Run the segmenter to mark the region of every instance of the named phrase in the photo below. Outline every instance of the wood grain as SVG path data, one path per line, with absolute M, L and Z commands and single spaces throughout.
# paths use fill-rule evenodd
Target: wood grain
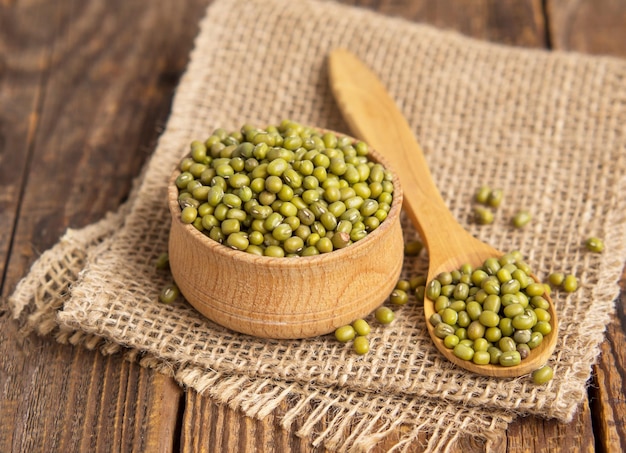
M 607 326 L 606 339 L 601 346 L 601 354 L 593 370 L 593 374 L 589 389 L 591 419 L 599 451 L 626 451 L 626 275 L 626 267 L 620 283 L 621 294 L 616 303 L 615 315 L 611 323 Z M 549 26 L 550 41 L 555 49 L 626 58 L 626 2 L 618 0 L 604 0 L 600 1 L 582 0 L 573 1 L 561 0 L 548 0 L 545 5 Z
M 399 17 L 416 22 L 429 24 L 439 28 L 453 30 L 478 39 L 524 47 L 543 47 L 547 46 L 545 19 L 541 0 L 410 0 L 341 0 L 341 3 L 368 8 L 387 15 Z
M 605 451 L 626 451 L 626 445 L 626 307 L 626 276 L 623 276 L 621 283 L 622 292 L 616 306 L 616 316 L 607 328 L 606 339 L 601 346 L 601 355 L 598 362 L 595 366 L 593 378 L 590 388 L 591 405 L 593 421 L 598 442 Z
M 128 193 L 131 183 L 149 154 L 166 119 L 175 85 L 184 68 L 205 1 L 136 1 L 55 2 L 36 0 L 0 3 L 0 210 L 0 264 L 2 293 L 5 298 L 40 253 L 55 243 L 67 226 L 80 227 L 101 218 L 106 211 L 116 209 Z M 60 345 L 34 337 L 21 339 L 3 301 L 0 322 L 0 451 L 140 451 L 156 444 L 163 451 L 173 451 L 179 431 L 178 420 L 181 391 L 172 380 L 117 357 L 105 357 L 95 352 Z
M 571 50 L 584 53 L 622 57 L 626 57 L 626 48 L 624 44 L 626 37 L 626 4 L 621 0 L 546 0 L 546 12 L 549 23 L 549 39 L 554 49 Z
M 508 427 L 506 439 L 506 450 L 512 452 L 518 452 L 527 451 L 548 453 L 557 452 L 595 452 L 595 442 L 589 406 L 585 400 L 573 421 L 567 424 L 552 420 L 546 420 L 538 418 L 519 418 Z

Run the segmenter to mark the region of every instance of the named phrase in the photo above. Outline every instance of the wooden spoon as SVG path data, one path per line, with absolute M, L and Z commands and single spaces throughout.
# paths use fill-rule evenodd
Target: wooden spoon
M 467 232 L 457 221 L 447 207 L 432 178 L 422 151 L 405 119 L 377 76 L 355 56 L 346 50 L 337 49 L 329 55 L 329 73 L 331 87 L 339 107 L 354 136 L 366 142 L 387 159 L 398 176 L 404 195 L 403 208 L 419 232 L 429 254 L 428 282 L 444 271 L 452 271 L 467 263 L 473 266 L 481 265 L 487 257 L 500 257 L 504 253 L 480 241 Z M 540 346 L 532 350 L 529 356 L 518 365 L 510 367 L 495 365 L 477 365 L 470 361 L 459 359 L 434 334 L 434 328 L 428 320 L 434 312 L 433 302 L 426 300 L 424 310 L 429 333 L 437 348 L 448 360 L 465 369 L 479 374 L 500 377 L 513 377 L 522 375 L 543 366 L 555 349 L 558 327 L 557 317 L 551 297 L 544 294 L 550 305 L 552 332 L 546 336 Z

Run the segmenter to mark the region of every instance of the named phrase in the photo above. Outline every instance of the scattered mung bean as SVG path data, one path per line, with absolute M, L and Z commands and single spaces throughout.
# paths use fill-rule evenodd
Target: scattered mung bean
M 422 251 L 423 247 L 424 247 L 422 242 L 418 240 L 414 240 L 406 243 L 404 247 L 404 254 L 408 256 L 417 256 Z
M 528 211 L 520 211 L 516 213 L 512 219 L 512 224 L 517 228 L 522 228 L 528 224 L 531 220 L 532 217 Z
M 169 304 L 173 303 L 177 299 L 180 294 L 179 289 L 176 284 L 172 283 L 163 287 L 159 295 L 159 299 L 162 303 Z
M 391 323 L 394 319 L 395 315 L 393 311 L 387 307 L 382 306 L 375 310 L 375 316 L 376 320 L 382 324 L 387 324 Z
M 589 251 L 597 253 L 601 253 L 604 249 L 604 243 L 601 238 L 595 237 L 589 237 L 585 242 L 585 246 Z
M 368 338 L 365 336 L 357 336 L 354 340 L 353 344 L 353 348 L 356 353 L 360 355 L 363 355 L 370 351 L 370 344 Z
M 487 203 L 491 189 L 487 186 L 481 186 L 476 192 L 474 198 L 476 202 L 483 204 L 487 204 Z
M 352 325 L 345 325 L 340 327 L 335 330 L 335 338 L 339 341 L 343 343 L 348 342 L 352 340 L 356 337 L 356 331 Z
M 571 274 L 569 274 L 565 276 L 562 286 L 563 288 L 566 292 L 575 292 L 578 288 L 578 280 L 575 275 Z
M 391 294 L 390 297 L 390 302 L 395 305 L 403 305 L 407 303 L 408 301 L 408 294 L 404 290 L 398 289 L 394 289 Z
M 489 209 L 481 206 L 474 207 L 474 218 L 477 223 L 483 225 L 491 224 L 494 220 L 494 216 L 493 212 Z
M 369 324 L 363 319 L 356 319 L 352 324 L 352 326 L 357 334 L 357 335 L 362 336 L 366 336 L 370 333 L 371 329 Z
M 169 268 L 169 254 L 166 252 L 160 254 L 157 258 L 155 263 L 155 267 L 160 270 L 170 269 Z
M 504 195 L 503 191 L 500 189 L 492 189 L 489 194 L 487 201 L 488 205 L 495 208 L 499 207 L 503 199 Z
M 549 283 L 557 287 L 562 285 L 565 278 L 565 274 L 558 272 L 554 272 L 549 275 L 548 278 Z
M 544 365 L 544 366 L 536 370 L 532 374 L 532 379 L 535 384 L 540 385 L 544 384 L 550 381 L 553 377 L 553 370 L 549 365 Z

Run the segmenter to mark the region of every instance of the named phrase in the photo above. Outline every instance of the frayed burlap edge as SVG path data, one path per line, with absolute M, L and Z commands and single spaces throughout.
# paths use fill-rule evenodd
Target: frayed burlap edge
M 81 229 L 68 229 L 56 245 L 44 252 L 34 263 L 25 277 L 19 281 L 13 293 L 8 299 L 8 304 L 13 314 L 14 319 L 23 321 L 19 331 L 23 335 L 27 335 L 34 331 L 40 335 L 48 335 L 58 331 L 57 313 L 71 296 L 72 285 L 79 279 L 79 275 L 85 265 L 89 251 L 104 241 L 114 230 L 120 226 L 128 209 L 128 202 L 114 213 L 109 213 L 100 221 Z

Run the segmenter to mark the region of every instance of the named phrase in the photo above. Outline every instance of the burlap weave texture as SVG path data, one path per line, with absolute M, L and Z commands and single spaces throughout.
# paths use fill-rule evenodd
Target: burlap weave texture
M 569 420 L 585 395 L 585 386 L 618 290 L 617 282 L 626 256 L 626 177 L 626 140 L 623 129 L 626 119 L 626 64 L 619 60 L 511 48 L 489 44 L 362 10 L 325 2 L 273 0 L 215 1 L 204 18 L 188 70 L 181 81 L 166 130 L 126 211 L 102 242 L 72 252 L 84 253 L 80 275 L 54 321 L 63 332 L 79 332 L 144 354 L 156 364 L 168 363 L 180 381 L 238 406 L 248 405 L 250 415 L 263 415 L 263 406 L 292 394 L 304 404 L 285 416 L 317 418 L 308 403 L 319 411 L 332 407 L 338 415 L 325 432 L 317 433 L 315 441 L 334 448 L 369 447 L 398 422 L 413 426 L 404 440 L 410 441 L 420 429 L 435 433 L 431 448 L 455 438 L 463 429 L 486 438 L 485 426 L 499 432 L 514 413 L 535 414 Z M 335 47 L 349 48 L 376 71 L 398 103 L 424 149 L 432 173 L 452 213 L 476 236 L 503 250 L 520 249 L 540 277 L 556 270 L 574 273 L 582 280 L 576 294 L 554 293 L 561 324 L 559 342 L 552 360 L 556 378 L 543 388 L 533 385 L 527 376 L 504 380 L 480 377 L 457 369 L 440 357 L 427 335 L 420 305 L 414 303 L 399 309 L 393 326 L 374 328 L 370 355 L 358 357 L 330 337 L 293 341 L 262 340 L 236 334 L 207 321 L 182 300 L 169 307 L 156 303 L 158 291 L 168 277 L 154 268 L 155 257 L 167 248 L 169 220 L 166 204 L 166 183 L 170 173 L 193 139 L 205 139 L 216 126 L 234 130 L 244 122 L 265 125 L 287 118 L 349 133 L 331 95 L 326 76 L 326 54 Z M 506 199 L 492 226 L 478 226 L 471 221 L 472 194 L 482 183 L 503 189 Z M 581 242 L 589 235 L 604 237 L 608 253 L 586 253 Z M 510 217 L 520 208 L 533 213 L 532 224 L 521 230 L 509 226 Z M 425 271 L 426 255 L 405 260 L 405 277 Z M 14 297 L 16 308 L 30 302 L 33 296 L 23 284 Z M 344 429 L 360 417 L 364 422 L 358 438 Z M 404 219 L 405 239 L 418 236 Z M 389 395 L 372 403 L 372 395 Z M 398 406 L 406 410 L 398 419 Z

